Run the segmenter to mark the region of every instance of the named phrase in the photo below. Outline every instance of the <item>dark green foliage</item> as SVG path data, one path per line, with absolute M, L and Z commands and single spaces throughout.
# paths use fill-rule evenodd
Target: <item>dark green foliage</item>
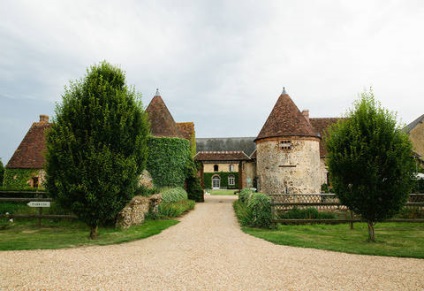
M 204 202 L 204 193 L 202 188 L 201 185 L 200 179 L 197 174 L 199 169 L 198 168 L 200 164 L 193 161 L 190 161 L 188 168 L 188 172 L 186 180 L 186 184 L 188 196 L 188 199 L 193 200 L 196 202 Z
M 390 218 L 398 212 L 405 203 L 412 188 L 415 165 L 412 153 L 412 146 L 406 134 L 397 126 L 395 117 L 386 110 L 382 109 L 375 100 L 372 92 L 362 94 L 362 98 L 355 104 L 355 108 L 349 115 L 347 119 L 334 125 L 330 130 L 327 140 L 327 148 L 328 152 L 327 161 L 334 191 L 340 199 L 341 203 L 347 206 L 356 213 L 361 215 L 368 223 L 370 230 L 370 240 L 374 242 L 373 229 L 375 223 Z
M 184 187 L 184 186 L 188 171 L 188 166 L 191 160 L 190 145 L 189 140 L 178 138 L 150 137 L 148 142 L 149 146 L 149 156 L 147 162 L 147 168 L 153 179 L 155 186 L 160 187 Z
M 424 179 L 417 179 L 414 185 L 414 188 L 412 192 L 415 193 L 424 193 Z
M 3 186 L 4 175 L 5 169 L 1 159 L 0 160 L 0 186 Z
M 7 213 L 12 214 L 16 214 L 24 212 L 29 208 L 25 203 L 15 202 L 1 202 L 0 205 L 0 214 L 5 214 Z
M 249 189 L 245 188 L 246 189 L 242 189 L 239 193 L 239 200 L 243 203 L 247 203 L 250 198 L 250 197 L 253 193 L 254 192 Z
M 328 193 L 330 192 L 329 189 L 328 185 L 325 183 L 321 185 L 321 192 L 324 193 Z
M 280 219 L 335 219 L 336 215 L 332 213 L 324 212 L 320 212 L 315 208 L 311 207 L 304 209 L 300 209 L 296 207 L 280 215 L 279 216 Z
M 122 70 L 103 61 L 98 66 L 94 66 L 89 69 L 84 79 L 71 83 L 69 88 L 65 88 L 62 104 L 56 106 L 56 117 L 47 135 L 47 188 L 50 194 L 64 207 L 70 210 L 91 227 L 91 237 L 95 238 L 98 225 L 112 223 L 118 213 L 133 196 L 137 188 L 138 178 L 145 166 L 147 154 L 147 142 L 149 131 L 147 116 L 143 110 L 140 97 L 133 88 L 129 88 L 125 82 L 125 76 Z
M 204 186 L 207 190 L 212 188 L 212 177 L 215 175 L 219 175 L 221 179 L 221 182 L 220 187 L 224 189 L 226 188 L 229 189 L 238 189 L 239 187 L 239 173 L 237 172 L 219 172 L 215 173 L 204 173 Z M 228 176 L 232 174 L 235 178 L 235 184 L 233 185 L 228 185 Z
M 188 198 L 195 201 L 196 202 L 204 202 L 204 194 L 203 190 L 201 186 L 200 179 L 196 176 L 191 176 L 187 178 L 187 186 Z
M 421 207 L 418 206 L 414 207 L 406 207 L 402 208 L 398 215 L 396 215 L 397 218 L 412 219 L 424 219 L 424 209 Z
M 155 188 L 150 189 L 145 187 L 146 186 L 140 186 L 136 189 L 135 196 L 147 196 L 145 197 L 151 196 L 151 195 L 160 193 L 160 191 L 159 189 L 154 187 Z
M 234 205 L 237 216 L 240 222 L 243 226 L 247 226 L 263 228 L 269 228 L 272 222 L 271 209 L 271 198 L 265 194 L 252 192 L 251 190 L 247 189 L 240 190 L 239 199 Z
M 161 191 L 162 201 L 163 202 L 176 202 L 184 200 L 187 200 L 188 198 L 187 192 L 182 188 L 180 187 L 176 187 L 172 188 L 167 188 Z

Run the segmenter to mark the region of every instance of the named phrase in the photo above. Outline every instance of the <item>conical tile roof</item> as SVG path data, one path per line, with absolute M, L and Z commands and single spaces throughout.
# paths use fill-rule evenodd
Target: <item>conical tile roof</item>
M 51 127 L 51 123 L 48 122 L 48 117 L 45 115 L 40 115 L 40 122 L 34 122 L 29 130 L 16 150 L 6 166 L 6 168 L 11 169 L 42 169 L 45 163 L 46 141 L 46 131 Z
M 257 140 L 273 137 L 300 136 L 319 137 L 317 132 L 302 114 L 289 95 L 284 92 L 279 97 L 273 109 L 256 139 Z
M 151 125 L 151 132 L 153 136 L 164 137 L 181 137 L 181 134 L 170 112 L 167 107 L 162 98 L 159 94 L 156 94 L 146 109 L 146 111 L 148 114 Z

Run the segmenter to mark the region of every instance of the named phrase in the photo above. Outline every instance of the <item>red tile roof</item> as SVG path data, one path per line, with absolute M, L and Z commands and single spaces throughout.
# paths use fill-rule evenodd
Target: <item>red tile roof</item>
M 161 96 L 155 95 L 146 109 L 146 111 L 148 114 L 151 125 L 151 131 L 152 135 L 160 137 L 182 137 L 182 136 L 172 116 L 164 102 Z
M 325 136 L 326 136 L 328 128 L 333 124 L 341 120 L 343 120 L 343 118 L 310 118 L 309 120 L 311 124 L 315 129 L 317 131 L 318 131 L 322 138 L 320 142 L 320 155 L 321 157 L 325 157 L 327 153 L 326 146 Z
M 215 151 L 211 152 L 205 151 L 201 151 L 196 154 L 195 159 L 195 160 L 202 161 L 236 161 L 249 160 L 249 157 L 242 151 Z
M 192 122 L 178 122 L 180 123 L 176 123 L 178 129 L 182 137 L 190 141 L 195 136 L 195 132 L 194 123 Z
M 34 122 L 22 141 L 16 150 L 6 166 L 6 168 L 13 169 L 43 169 L 45 162 L 46 140 L 46 130 L 51 127 L 51 123 L 48 122 L 48 117 L 44 115 L 40 115 L 40 122 Z
M 288 94 L 283 93 L 279 97 L 274 107 L 256 139 L 257 140 L 273 137 L 297 136 L 318 137 L 318 133 L 311 125 L 299 110 Z

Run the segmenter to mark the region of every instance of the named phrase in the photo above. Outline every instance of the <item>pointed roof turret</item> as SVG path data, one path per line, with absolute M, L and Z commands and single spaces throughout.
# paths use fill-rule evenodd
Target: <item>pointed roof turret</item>
M 153 136 L 164 137 L 181 137 L 181 134 L 171 114 L 159 93 L 158 88 L 155 95 L 146 109 L 150 121 L 151 127 L 151 132 Z
M 286 92 L 285 88 L 283 88 L 283 92 L 279 97 L 273 109 L 256 139 L 257 140 L 273 137 L 299 136 L 320 137 L 316 131 L 302 114 L 291 98 Z
M 6 168 L 13 169 L 11 168 L 42 169 L 45 163 L 46 141 L 46 131 L 51 127 L 51 123 L 49 123 L 49 117 L 46 115 L 40 115 L 40 122 L 34 122 L 6 166 Z

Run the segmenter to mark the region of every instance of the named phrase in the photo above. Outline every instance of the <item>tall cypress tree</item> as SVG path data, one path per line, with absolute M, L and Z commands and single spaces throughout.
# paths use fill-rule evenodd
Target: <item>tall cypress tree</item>
M 98 225 L 114 221 L 117 214 L 134 195 L 137 185 L 138 178 L 145 166 L 147 155 L 147 141 L 149 133 L 149 124 L 141 102 L 140 95 L 136 93 L 134 89 L 127 86 L 125 82 L 125 76 L 122 70 L 105 62 L 103 62 L 88 69 L 85 77 L 81 80 L 72 82 L 63 95 L 62 104 L 56 106 L 56 116 L 47 136 L 47 162 L 46 166 L 47 178 L 47 190 L 63 207 L 70 210 L 90 227 L 90 238 L 96 238 Z

